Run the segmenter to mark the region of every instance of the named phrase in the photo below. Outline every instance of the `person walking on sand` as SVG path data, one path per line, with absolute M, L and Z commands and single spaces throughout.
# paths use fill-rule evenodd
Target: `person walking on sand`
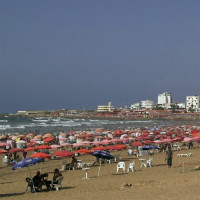
M 173 166 L 172 165 L 173 153 L 170 146 L 168 146 L 168 151 L 166 151 L 165 161 L 166 159 L 167 161 L 167 163 L 169 168 Z

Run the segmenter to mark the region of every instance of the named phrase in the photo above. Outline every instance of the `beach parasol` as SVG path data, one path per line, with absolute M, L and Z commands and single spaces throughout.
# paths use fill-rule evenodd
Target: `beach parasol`
M 37 163 L 45 161 L 44 160 L 44 158 L 27 158 L 19 162 L 12 167 L 12 171 L 13 170 L 21 168 L 28 167 L 32 165 L 35 165 Z
M 143 145 L 142 150 L 144 150 L 157 149 L 159 149 L 159 147 L 153 146 L 144 146 Z
M 41 152 L 37 153 L 36 153 L 30 156 L 32 158 L 46 158 L 51 159 L 51 155 Z
M 50 145 L 51 149 L 55 149 L 60 148 L 62 147 L 59 145 Z
M 45 144 L 46 143 L 56 140 L 55 139 L 55 137 L 50 137 L 46 138 L 43 140 Z
M 109 159 L 114 159 L 114 156 L 108 152 L 99 150 L 100 151 L 96 151 L 92 152 L 92 155 L 98 158 L 106 159 L 111 160 Z M 100 164 L 98 172 L 98 177 L 100 175 L 101 163 L 100 161 Z
M 61 146 L 72 146 L 72 144 L 68 143 L 65 143 L 61 144 Z
M 34 151 L 35 149 L 35 147 L 29 147 L 23 150 L 26 152 L 29 151 Z
M 100 151 L 96 151 L 92 152 L 92 155 L 98 158 L 106 159 L 111 160 L 109 159 L 114 159 L 114 156 L 108 152 L 99 150 Z
M 0 154 L 4 153 L 8 153 L 6 150 L 2 149 L 0 149 Z
M 10 144 L 6 143 L 0 143 L 0 147 L 10 146 Z
M 97 146 L 99 147 L 95 147 L 91 149 L 92 151 L 101 150 L 105 150 L 107 148 L 103 146 Z
M 86 154 L 91 154 L 91 151 L 87 149 L 83 149 L 75 151 L 75 153 Z
M 132 143 L 131 142 L 132 146 L 143 146 L 143 144 L 139 141 L 137 141 Z
M 74 153 L 69 151 L 56 151 L 56 153 L 55 151 L 53 155 L 57 157 L 69 157 L 74 156 Z
M 35 149 L 50 149 L 52 148 L 48 145 L 43 145 L 35 147 Z
M 24 151 L 24 149 L 16 148 L 12 149 L 8 152 L 11 153 L 16 152 L 20 152 Z

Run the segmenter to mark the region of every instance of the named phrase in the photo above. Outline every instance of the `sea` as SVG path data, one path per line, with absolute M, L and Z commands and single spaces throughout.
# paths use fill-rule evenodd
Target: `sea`
M 0 118 L 0 135 L 5 134 L 9 135 L 12 134 L 27 134 L 31 132 L 38 134 L 42 134 L 51 132 L 52 133 L 66 132 L 73 131 L 92 131 L 98 128 L 107 129 L 125 129 L 125 130 L 141 128 L 150 129 L 158 129 L 162 127 L 172 126 L 191 125 L 198 125 L 199 127 L 200 121 L 170 120 L 121 120 L 99 119 L 75 119 L 65 118 L 39 117 L 33 118 L 27 117 L 5 116 Z

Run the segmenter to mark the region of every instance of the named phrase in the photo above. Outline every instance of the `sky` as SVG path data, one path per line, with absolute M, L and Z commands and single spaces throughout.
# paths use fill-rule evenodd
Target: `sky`
M 158 94 L 165 92 L 170 92 L 174 102 L 185 102 L 186 96 L 195 95 L 200 95 L 200 0 L 194 0 L 73 0 L 0 0 L 0 113 L 15 113 L 19 110 L 44 110 L 67 109 L 97 109 L 97 105 L 105 105 L 110 100 L 114 107 L 124 107 L 143 100 L 153 100 L 156 104 Z

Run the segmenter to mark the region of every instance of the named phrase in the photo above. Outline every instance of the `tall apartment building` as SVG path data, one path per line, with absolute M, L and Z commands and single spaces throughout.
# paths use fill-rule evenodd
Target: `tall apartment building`
M 163 105 L 167 105 L 165 104 L 170 105 L 172 102 L 172 97 L 170 93 L 166 92 L 162 93 L 164 94 L 158 94 L 158 104 Z
M 187 96 L 186 99 L 186 110 L 188 111 L 192 111 L 199 112 L 200 110 L 200 96 Z

